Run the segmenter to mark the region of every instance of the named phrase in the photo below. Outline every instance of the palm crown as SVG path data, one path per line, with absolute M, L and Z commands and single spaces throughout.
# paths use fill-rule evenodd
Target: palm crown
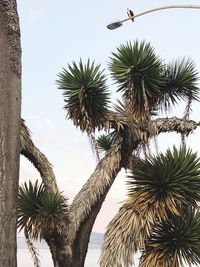
M 162 266 L 170 267 L 172 266 L 177 267 L 186 265 L 191 267 L 191 264 L 200 265 L 200 211 L 193 208 L 186 208 L 181 211 L 181 216 L 170 215 L 167 220 L 163 220 L 163 221 L 156 224 L 149 238 L 146 243 L 142 253 L 140 266 L 143 267 L 149 266 L 153 266 L 157 267 Z
M 43 183 L 39 185 L 37 180 L 33 185 L 29 180 L 29 184 L 25 183 L 19 187 L 18 202 L 18 226 L 19 230 L 24 229 L 27 237 L 35 239 L 44 237 L 45 233 L 55 230 L 59 233 L 62 229 L 61 224 L 61 218 L 65 218 L 67 221 L 68 213 L 67 198 L 63 197 L 61 193 L 55 192 L 47 192 Z
M 78 65 L 73 61 L 72 66 L 68 65 L 68 70 L 64 69 L 58 76 L 58 80 L 57 81 L 59 88 L 64 90 L 63 95 L 66 103 L 65 108 L 67 112 L 69 118 L 73 121 L 75 125 L 80 127 L 81 130 L 90 133 L 96 128 L 102 128 L 102 125 L 105 119 L 108 108 L 109 98 L 109 94 L 107 89 L 105 76 L 101 70 L 99 65 L 95 66 L 94 62 L 90 63 L 90 60 L 84 66 L 81 59 Z
M 139 250 L 142 254 L 139 267 L 157 267 L 164 266 L 169 267 L 173 266 L 175 267 L 184 266 L 183 262 L 190 264 L 200 264 L 200 215 L 198 207 L 200 196 L 200 160 L 197 155 L 183 145 L 178 151 L 174 146 L 173 150 L 167 150 L 166 153 L 161 153 L 157 156 L 150 156 L 145 159 L 139 159 L 128 177 L 128 197 L 117 214 L 108 226 L 103 247 L 103 252 L 100 262 L 100 266 L 107 266 L 105 262 L 109 253 L 110 257 L 109 262 L 114 266 L 118 266 L 118 264 L 124 264 L 124 266 L 131 266 L 134 253 Z
M 167 64 L 156 54 L 152 46 L 148 43 L 135 41 L 134 43 L 128 42 L 124 45 L 119 46 L 116 52 L 111 55 L 108 65 L 113 81 L 117 84 L 119 92 L 122 92 L 122 98 L 124 103 L 125 115 L 132 122 L 138 123 L 148 121 L 152 115 L 156 114 L 159 110 L 168 109 L 173 105 L 177 104 L 179 100 L 183 100 L 187 102 L 185 115 L 188 115 L 192 100 L 198 100 L 198 88 L 197 84 L 198 78 L 194 63 L 188 59 L 178 60 L 171 63 Z M 81 59 L 78 64 L 74 62 L 58 74 L 57 84 L 59 89 L 63 90 L 65 104 L 64 108 L 66 109 L 68 118 L 72 119 L 73 123 L 83 131 L 90 133 L 103 128 L 107 130 L 108 128 L 113 127 L 113 123 L 109 121 L 108 113 L 113 112 L 109 109 L 110 101 L 106 76 L 100 69 L 100 65 L 96 65 L 88 60 L 84 65 Z

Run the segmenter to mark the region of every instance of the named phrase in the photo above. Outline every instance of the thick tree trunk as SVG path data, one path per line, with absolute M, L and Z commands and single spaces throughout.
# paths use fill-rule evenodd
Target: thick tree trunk
M 47 243 L 49 247 L 51 253 L 54 266 L 55 267 L 71 267 L 76 266 L 72 264 L 72 252 L 70 244 L 68 239 L 67 236 L 66 237 L 64 233 L 62 236 L 57 233 L 51 233 L 50 235 L 48 232 L 46 236 L 45 234 L 45 240 Z
M 17 214 L 16 209 L 18 186 L 19 166 L 20 144 L 20 137 L 21 85 L 21 59 L 20 36 L 19 22 L 17 12 L 16 0 L 1 0 L 0 3 L 0 266 L 5 267 L 17 267 L 16 252 L 16 224 Z

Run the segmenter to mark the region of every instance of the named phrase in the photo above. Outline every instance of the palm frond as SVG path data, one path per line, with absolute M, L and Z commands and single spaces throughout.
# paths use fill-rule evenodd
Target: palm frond
M 141 159 L 139 164 L 132 171 L 132 175 L 129 176 L 128 186 L 129 194 L 130 196 L 136 192 L 141 195 L 144 194 L 143 199 L 140 204 L 142 208 L 147 203 L 153 205 L 158 205 L 158 203 L 163 203 L 163 208 L 173 213 L 177 213 L 177 205 L 186 204 L 191 205 L 191 204 L 195 205 L 200 199 L 200 160 L 197 155 L 190 150 L 183 146 L 178 150 L 174 147 L 172 151 L 168 149 L 165 154 L 162 153 L 155 157 L 148 157 L 143 160 Z
M 29 185 L 25 184 L 19 187 L 18 200 L 18 227 L 21 232 L 22 229 L 26 230 L 28 237 L 34 239 L 43 238 L 44 233 L 53 231 L 54 230 L 58 232 L 58 233 L 62 231 L 61 222 L 63 218 L 67 219 L 68 213 L 67 198 L 63 197 L 61 193 L 55 192 L 46 192 L 43 184 L 38 185 L 38 181 L 33 185 L 29 180 Z
M 166 79 L 166 81 L 163 90 L 161 100 L 161 107 L 163 106 L 165 110 L 167 110 L 172 106 L 176 104 L 180 100 L 182 100 L 187 101 L 187 105 L 186 110 L 190 110 L 190 106 L 192 101 L 194 100 L 198 100 L 199 102 L 199 87 L 197 83 L 198 83 L 198 72 L 196 71 L 194 62 L 189 59 L 181 59 L 183 60 L 178 60 L 171 63 L 165 66 L 164 75 Z
M 98 137 L 96 141 L 97 141 L 97 147 L 99 151 L 103 153 L 103 152 L 107 152 L 112 146 L 114 137 L 116 133 L 114 132 L 111 133 L 107 135 L 103 134 Z
M 182 210 L 181 216 L 176 216 L 172 215 L 166 220 L 161 221 L 155 226 L 152 235 L 148 239 L 145 246 L 141 259 L 140 266 L 143 267 L 155 267 L 166 266 L 170 267 L 173 266 L 177 267 L 182 266 L 188 266 L 195 265 L 199 266 L 200 262 L 200 212 L 192 208 L 186 208 Z
M 26 226 L 27 222 L 31 219 L 34 221 L 39 210 L 41 196 L 45 193 L 45 188 L 43 184 L 38 185 L 38 181 L 33 185 L 29 180 L 29 184 L 25 183 L 19 187 L 18 200 L 18 227 L 20 231 Z
M 154 217 L 153 213 L 151 209 L 145 214 L 138 210 L 133 204 L 138 200 L 132 198 L 128 198 L 122 206 L 118 212 L 108 225 L 105 233 L 99 263 L 100 261 L 100 267 L 107 267 L 111 266 L 122 267 L 120 266 L 128 267 L 132 266 L 134 260 L 134 256 L 137 251 L 142 249 L 145 243 L 145 239 L 149 236 L 152 231 L 152 228 L 154 224 Z
M 25 226 L 24 232 L 27 245 L 30 253 L 31 253 L 34 264 L 34 267 L 40 267 L 39 253 L 38 252 L 32 241 L 29 237 L 26 227 Z
M 161 92 L 161 88 L 163 85 L 162 66 L 162 62 L 158 56 L 154 52 L 154 50 L 149 43 L 144 42 L 140 43 L 137 41 L 132 44 L 128 42 L 124 45 L 122 45 L 117 49 L 117 53 L 112 53 L 112 58 L 111 56 L 109 66 L 111 73 L 112 77 L 118 85 L 118 91 L 122 91 L 124 96 L 128 101 L 130 106 L 131 104 L 132 116 L 137 119 L 143 119 L 149 116 L 151 112 L 155 110 Z
M 74 61 L 70 66 L 68 63 L 68 69 L 63 69 L 63 71 L 58 74 L 58 81 L 57 79 L 58 88 L 63 90 L 63 94 L 65 102 L 65 106 L 64 107 L 67 112 L 67 117 L 72 120 L 75 126 L 79 126 L 82 131 L 89 133 L 93 132 L 97 128 L 101 128 L 107 112 L 109 103 L 109 95 L 108 90 L 106 84 L 106 77 L 100 69 L 100 65 L 95 65 L 94 61 L 91 64 L 89 59 L 85 65 L 83 65 L 81 58 L 78 65 Z
M 118 99 L 116 104 L 114 106 L 115 111 L 120 114 L 125 114 L 125 106 L 124 101 L 122 101 Z

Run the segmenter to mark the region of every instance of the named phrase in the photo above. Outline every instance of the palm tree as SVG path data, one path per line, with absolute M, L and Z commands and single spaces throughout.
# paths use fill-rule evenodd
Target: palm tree
M 134 254 L 139 251 L 143 253 L 142 254 L 139 266 L 144 267 L 175 266 L 173 267 L 184 266 L 183 261 L 189 264 L 199 264 L 200 260 L 200 239 L 199 234 L 200 214 L 198 210 L 198 205 L 200 197 L 200 160 L 195 153 L 183 146 L 178 150 L 174 147 L 172 151 L 168 149 L 165 154 L 162 153 L 156 156 L 151 156 L 144 159 L 138 159 L 138 163 L 132 170 L 128 178 L 128 197 L 117 214 L 108 226 L 104 239 L 103 250 L 100 261 L 100 266 L 104 267 L 109 266 L 132 266 Z
M 122 99 L 112 108 L 105 74 L 100 66 L 89 60 L 84 64 L 81 59 L 78 63 L 73 62 L 59 73 L 57 81 L 58 87 L 63 93 L 67 118 L 72 120 L 75 126 L 80 128 L 82 132 L 86 132 L 92 142 L 94 148 L 102 155 L 94 171 L 74 199 L 68 210 L 68 222 L 63 222 L 63 233 L 59 236 L 60 246 L 58 250 L 56 240 L 57 234 L 52 238 L 45 237 L 54 249 L 55 254 L 59 252 L 54 258 L 54 266 L 82 267 L 86 256 L 90 234 L 97 215 L 107 194 L 119 171 L 123 168 L 127 169 L 136 164 L 137 160 L 132 154 L 139 148 L 148 145 L 148 141 L 162 132 L 170 132 L 174 131 L 186 135 L 193 131 L 197 128 L 198 124 L 187 117 L 181 118 L 174 117 L 170 118 L 161 118 L 153 119 L 155 114 L 159 115 L 159 111 L 166 110 L 175 105 L 182 99 L 187 101 L 186 113 L 190 112 L 190 105 L 193 100 L 198 100 L 197 73 L 191 60 L 177 61 L 169 65 L 165 64 L 155 53 L 151 45 L 144 42 L 140 43 L 136 41 L 132 45 L 130 42 L 118 48 L 116 53 L 113 53 L 110 59 L 109 66 L 113 80 L 118 85 L 118 89 L 122 94 Z M 57 192 L 58 190 L 51 166 L 46 158 L 34 145 L 28 132 L 24 130 L 25 138 L 21 138 L 22 152 L 31 161 L 41 174 L 46 190 Z M 101 135 L 96 143 L 95 136 L 99 130 Z M 105 154 L 98 150 L 102 147 L 107 150 Z M 104 136 L 101 131 L 105 131 Z
M 18 189 L 19 177 L 20 138 L 20 129 L 21 107 L 21 57 L 20 34 L 19 21 L 17 11 L 16 0 L 2 0 L 0 3 L 0 71 L 0 79 L 0 194 L 1 198 L 0 205 L 0 266 L 11 267 L 17 267 L 16 246 L 17 246 L 16 237 L 16 233 L 17 227 L 16 223 L 17 215 L 17 205 L 16 207 Z
M 24 233 L 27 241 L 28 246 L 32 254 L 34 261 L 35 266 L 39 266 L 39 261 L 37 253 L 32 244 L 30 240 L 40 239 L 44 239 L 47 241 L 51 251 L 54 263 L 56 264 L 56 259 L 54 259 L 55 252 L 54 251 L 54 247 L 51 246 L 51 242 L 48 242 L 51 236 L 56 234 L 58 238 L 57 241 L 57 247 L 59 247 L 59 237 L 63 232 L 63 222 L 67 223 L 68 219 L 68 209 L 67 200 L 61 193 L 57 192 L 49 192 L 45 190 L 45 186 L 42 182 L 39 186 L 37 180 L 34 185 L 29 181 L 29 185 L 25 184 L 19 187 L 18 202 L 18 226 L 19 230 L 24 229 Z

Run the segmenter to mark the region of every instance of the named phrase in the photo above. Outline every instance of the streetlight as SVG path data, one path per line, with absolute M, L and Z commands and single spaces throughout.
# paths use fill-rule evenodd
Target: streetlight
M 123 22 L 125 22 L 137 17 L 153 12 L 160 11 L 160 10 L 176 8 L 177 9 L 189 8 L 194 9 L 200 9 L 200 5 L 166 5 L 168 6 L 164 6 L 152 9 L 147 10 L 141 13 L 137 14 L 132 17 L 130 17 L 126 19 L 115 21 L 107 25 L 107 28 L 111 30 L 113 30 L 117 28 L 118 28 L 123 25 Z

